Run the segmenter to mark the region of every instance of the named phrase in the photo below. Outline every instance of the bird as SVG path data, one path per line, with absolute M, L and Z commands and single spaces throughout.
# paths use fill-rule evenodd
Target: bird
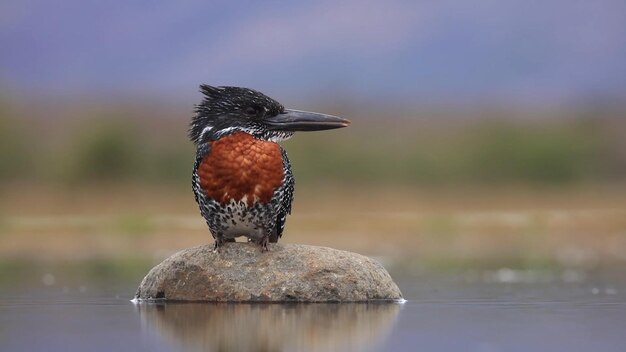
M 277 101 L 258 91 L 248 88 L 229 86 L 212 86 L 204 84 L 199 86 L 204 99 L 196 106 L 189 128 L 189 138 L 197 148 L 192 177 L 192 190 L 201 213 L 215 242 L 213 251 L 217 251 L 227 242 L 234 242 L 237 237 L 245 236 L 249 241 L 260 245 L 262 252 L 268 251 L 268 243 L 276 243 L 283 233 L 287 215 L 291 213 L 295 181 L 286 151 L 278 142 L 288 139 L 297 131 L 313 131 L 334 129 L 348 126 L 351 121 L 336 116 L 306 111 L 287 109 Z

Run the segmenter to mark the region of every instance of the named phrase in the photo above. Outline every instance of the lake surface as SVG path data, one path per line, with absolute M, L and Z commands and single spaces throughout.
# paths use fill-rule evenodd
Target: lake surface
M 626 351 L 626 275 L 623 267 L 609 270 L 582 271 L 558 269 L 535 271 L 522 271 L 503 268 L 434 273 L 429 271 L 390 270 L 408 301 L 394 304 L 134 304 L 130 302 L 141 277 L 123 282 L 95 280 L 66 281 L 61 273 L 45 273 L 11 284 L 4 284 L 0 293 L 0 351 L 163 351 L 199 350 L 228 351 L 234 350 L 283 351 L 415 351 L 419 350 L 454 351 Z

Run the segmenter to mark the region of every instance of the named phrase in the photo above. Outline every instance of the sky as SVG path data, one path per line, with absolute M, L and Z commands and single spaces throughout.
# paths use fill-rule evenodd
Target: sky
M 417 1 L 401 0 L 237 1 L 85 1 L 3 0 L 0 4 L 0 94 L 61 97 L 86 95 L 166 98 L 185 102 L 197 100 L 198 84 L 247 86 L 273 95 L 295 100 L 312 96 L 326 98 L 341 97 L 356 102 L 397 101 L 406 104 L 479 104 L 562 105 L 601 101 L 623 101 L 626 96 L 626 1 L 533 0 Z

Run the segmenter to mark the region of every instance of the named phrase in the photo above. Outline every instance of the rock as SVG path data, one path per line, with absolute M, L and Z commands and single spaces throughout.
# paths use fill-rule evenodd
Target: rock
M 213 252 L 213 245 L 204 245 L 183 250 L 171 256 L 152 269 L 142 281 L 136 293 L 136 299 L 143 300 L 201 301 L 222 302 L 350 302 L 402 300 L 402 294 L 382 265 L 370 258 L 354 253 L 324 247 L 290 244 L 271 244 L 268 252 L 261 252 L 259 246 L 251 243 L 227 243 L 217 252 Z

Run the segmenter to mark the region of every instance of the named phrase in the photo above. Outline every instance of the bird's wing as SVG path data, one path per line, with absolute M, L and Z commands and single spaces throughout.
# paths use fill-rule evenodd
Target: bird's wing
M 291 208 L 293 197 L 295 182 L 291 169 L 290 163 L 285 150 L 281 146 L 281 152 L 283 160 L 283 167 L 284 173 L 282 190 L 283 194 L 280 205 L 280 208 L 277 214 L 276 233 L 276 242 L 282 235 L 287 215 L 291 213 Z
M 198 173 L 198 169 L 201 163 L 204 158 L 210 151 L 210 143 L 204 143 L 198 146 L 194 166 L 192 180 L 192 189 L 197 203 L 199 207 L 201 213 L 205 220 L 208 219 L 208 213 L 209 211 L 205 194 L 201 186 L 200 177 Z
M 194 165 L 192 180 L 192 188 L 196 197 L 196 201 L 198 202 L 198 196 L 204 193 L 201 188 L 200 177 L 198 173 L 198 169 L 202 161 L 205 157 L 210 151 L 210 143 L 203 143 L 197 147 L 196 157 Z

